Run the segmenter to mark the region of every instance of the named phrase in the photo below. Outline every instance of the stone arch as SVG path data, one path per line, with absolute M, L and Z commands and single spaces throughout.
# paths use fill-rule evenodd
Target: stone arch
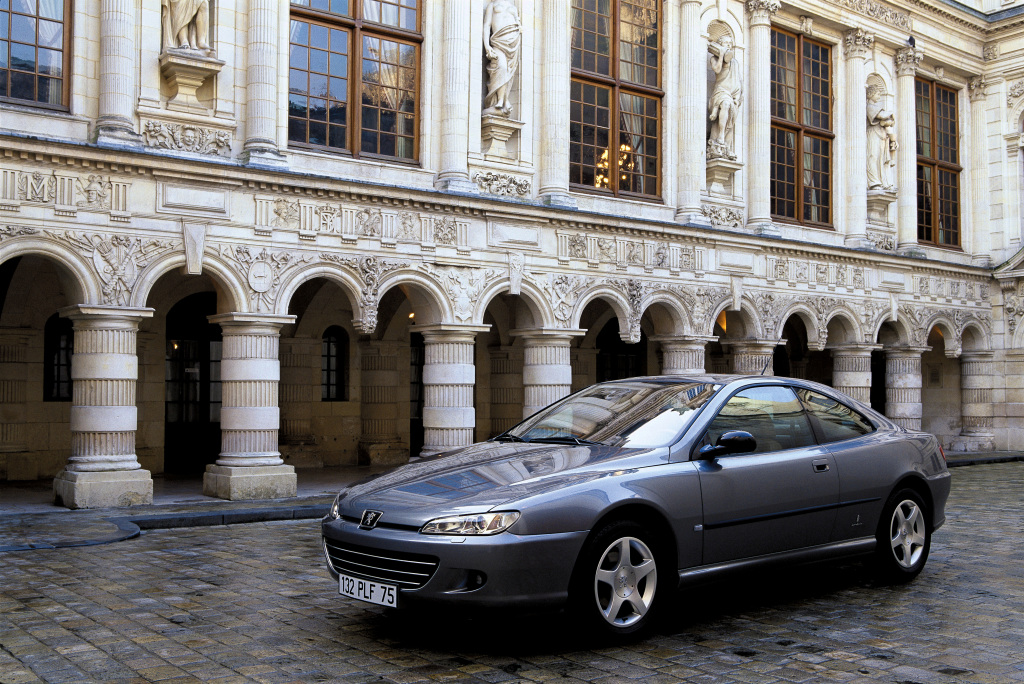
M 725 329 L 730 340 L 753 338 L 759 338 L 763 336 L 763 324 L 753 301 L 744 295 L 741 301 L 739 310 L 730 309 L 729 305 L 732 300 L 728 299 L 719 304 L 710 318 L 712 329 L 709 334 L 714 334 L 714 326 L 718 324 L 721 315 L 725 312 L 727 325 Z M 738 325 L 738 335 L 734 337 L 730 331 L 736 330 Z
M 686 306 L 678 294 L 667 290 L 659 290 L 654 292 L 644 300 L 641 318 L 647 317 L 650 321 L 654 334 L 679 336 L 694 333 L 694 325 L 686 310 Z
M 582 315 L 588 305 L 593 301 L 602 300 L 610 306 L 619 322 L 620 335 L 625 340 L 629 333 L 629 325 L 631 309 L 630 305 L 623 294 L 611 287 L 602 285 L 590 289 L 580 295 L 573 309 L 570 319 L 573 328 L 580 328 Z
M 743 18 L 730 9 L 723 12 L 719 11 L 720 6 L 716 4 L 706 5 L 701 14 L 702 35 L 710 42 L 717 40 L 721 35 L 728 35 L 733 41 L 737 48 L 744 48 L 743 41 L 745 34 L 743 27 Z
M 243 282 L 234 268 L 219 257 L 207 252 L 203 259 L 203 274 L 211 276 L 217 290 L 218 298 L 218 313 L 237 312 L 249 312 L 251 308 L 249 302 L 249 288 Z M 186 257 L 182 251 L 165 255 L 156 259 L 141 271 L 132 291 L 130 305 L 136 307 L 144 307 L 157 281 L 166 274 L 176 269 L 186 266 Z
M 961 350 L 961 341 L 957 326 L 943 311 L 932 315 L 925 322 L 923 328 L 925 336 L 930 336 L 933 329 L 937 329 L 943 340 L 946 356 L 952 358 L 959 357 Z
M 991 342 L 984 325 L 976 319 L 970 318 L 966 323 L 961 334 L 961 344 L 962 352 L 979 352 L 991 350 Z
M 366 287 L 357 273 L 348 267 L 336 264 L 319 263 L 307 265 L 292 270 L 279 288 L 274 313 L 279 314 L 287 314 L 293 297 L 301 285 L 316 278 L 322 278 L 339 286 L 351 306 L 354 313 L 360 311 L 360 296 Z
M 0 248 L 0 263 L 21 256 L 36 256 L 46 258 L 56 263 L 59 272 L 68 276 L 62 284 L 66 287 L 69 300 L 84 304 L 102 304 L 102 285 L 97 276 L 93 264 L 81 255 L 56 242 L 35 237 L 19 239 L 8 239 Z
M 427 325 L 443 323 L 463 323 L 469 321 L 457 321 L 451 302 L 443 287 L 434 279 L 420 272 L 408 268 L 404 268 L 392 272 L 383 277 L 378 286 L 377 305 L 387 292 L 396 287 L 400 288 L 409 300 L 417 325 Z
M 534 284 L 524 279 L 521 284 L 519 297 L 525 309 L 531 317 L 531 321 L 517 321 L 517 327 L 524 328 L 542 327 L 547 328 L 558 326 L 556 319 L 547 299 L 542 291 Z M 499 294 L 511 292 L 511 279 L 507 275 L 491 282 L 478 298 L 478 302 L 472 318 L 473 321 L 482 321 L 488 309 Z
M 820 317 L 809 305 L 801 303 L 790 305 L 779 319 L 777 330 L 765 330 L 768 339 L 778 339 L 784 337 L 784 329 L 790 318 L 795 317 L 803 324 L 806 332 L 809 349 L 816 350 L 823 348 L 821 341 L 821 328 L 818 322 Z
M 852 344 L 864 342 L 864 337 L 862 327 L 856 314 L 844 303 L 830 310 L 825 319 L 825 329 L 827 344 Z

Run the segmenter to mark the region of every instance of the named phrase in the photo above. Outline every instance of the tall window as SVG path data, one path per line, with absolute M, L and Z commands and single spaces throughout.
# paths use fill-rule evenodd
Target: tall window
M 571 16 L 572 20 L 571 48 L 572 70 L 570 124 L 570 182 L 576 187 L 622 195 L 653 197 L 659 195 L 661 76 L 661 0 L 572 0 Z
M 324 332 L 322 340 L 322 363 L 321 367 L 322 389 L 321 401 L 348 401 L 348 380 L 349 345 L 348 335 L 345 330 L 338 326 L 332 326 Z
M 413 160 L 417 159 L 417 146 L 420 31 L 419 0 L 292 0 L 290 28 L 289 144 L 345 152 L 357 156 Z
M 833 145 L 831 90 L 831 47 L 773 28 L 771 54 L 771 212 L 773 216 L 828 227 L 832 222 L 831 206 L 832 182 L 831 166 Z
M 919 242 L 956 247 L 960 245 L 960 210 L 958 137 L 957 92 L 932 82 L 918 79 L 915 83 L 917 171 L 917 221 Z
M 66 25 L 70 11 L 69 0 L 0 0 L 0 100 L 27 102 L 54 108 L 67 108 L 68 81 L 67 77 L 68 57 Z
M 44 327 L 44 386 L 43 397 L 45 401 L 71 401 L 72 397 L 71 359 L 73 351 L 74 334 L 72 321 L 54 314 L 47 321 Z

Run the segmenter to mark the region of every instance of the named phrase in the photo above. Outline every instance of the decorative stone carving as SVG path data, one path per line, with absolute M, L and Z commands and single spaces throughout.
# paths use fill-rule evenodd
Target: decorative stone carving
M 833 4 L 852 10 L 878 21 L 908 32 L 912 29 L 910 16 L 871 0 L 831 0 Z
M 1004 293 L 1004 300 L 1003 307 L 1006 315 L 1007 329 L 1011 336 L 1015 333 L 1018 326 L 1024 318 L 1024 280 L 1015 287 Z
M 866 57 L 868 52 L 872 49 L 874 42 L 874 36 L 866 32 L 862 28 L 858 28 L 846 32 L 844 35 L 844 53 L 846 57 L 859 56 Z
M 423 268 L 441 284 L 453 306 L 453 310 L 457 320 L 464 323 L 471 319 L 477 303 L 486 286 L 500 274 L 496 270 L 490 269 L 475 269 L 463 267 L 456 267 L 438 268 L 428 264 Z
M 815 282 L 820 285 L 824 285 L 828 283 L 828 264 L 820 263 L 815 263 Z
M 473 179 L 481 190 L 495 195 L 506 196 L 516 195 L 522 197 L 528 195 L 531 189 L 531 181 L 527 178 L 518 178 L 511 175 L 492 172 L 477 172 Z
M 318 232 L 325 233 L 341 233 L 341 228 L 339 219 L 341 211 L 338 206 L 331 204 L 319 205 L 314 211 L 318 217 Z
M 39 232 L 37 229 L 27 226 L 9 225 L 0 226 L 0 241 L 2 241 L 6 238 L 24 236 L 37 234 Z
M 896 236 L 892 234 L 875 231 L 867 231 L 867 240 L 877 249 L 883 251 L 895 251 L 897 245 Z
M 812 301 L 816 313 L 817 341 L 818 351 L 824 349 L 828 339 L 828 332 L 827 328 L 828 322 L 834 313 L 842 305 L 843 300 L 833 297 L 819 297 Z
M 45 174 L 41 172 L 34 172 L 30 174 L 24 173 L 18 177 L 18 199 L 29 202 L 46 203 L 53 203 L 56 196 L 57 180 L 53 173 Z
M 642 265 L 645 263 L 644 252 L 644 246 L 642 243 L 632 242 L 626 242 L 626 263 L 633 265 Z
M 548 274 L 548 282 L 539 284 L 547 294 L 555 317 L 562 325 L 569 325 L 573 309 L 581 294 L 588 286 L 588 281 L 581 277 L 562 274 Z
M 294 231 L 299 229 L 300 225 L 300 209 L 298 201 L 292 201 L 282 198 L 277 198 L 274 202 L 272 225 L 275 228 Z
M 781 2 L 778 0 L 748 0 L 747 5 L 747 11 L 755 19 L 766 20 L 778 12 L 781 7 Z
M 327 261 L 344 265 L 358 272 L 360 278 L 362 282 L 360 307 L 361 311 L 358 328 L 362 334 L 371 334 L 375 331 L 377 323 L 377 302 L 379 295 L 379 285 L 382 277 L 392 271 L 410 266 L 410 262 L 379 259 L 373 256 L 357 257 L 344 256 L 331 253 L 320 253 L 320 258 Z
M 627 324 L 628 328 L 625 334 L 620 329 L 620 337 L 628 343 L 633 344 L 639 343 L 641 339 L 641 321 L 643 310 L 643 303 L 650 289 L 650 284 L 637 279 L 613 280 L 610 284 L 625 295 L 629 304 L 629 310 Z
M 210 18 L 208 0 L 161 0 L 161 6 L 163 37 L 163 51 L 177 49 L 203 52 L 204 54 L 210 51 L 208 32 Z
M 399 212 L 398 219 L 399 227 L 397 237 L 399 240 L 420 241 L 422 237 L 419 232 L 417 224 L 418 216 L 408 211 Z
M 992 61 L 998 59 L 1000 54 L 999 47 L 997 43 L 986 44 L 983 50 L 983 57 L 985 61 Z
M 756 309 L 761 319 L 764 335 L 774 337 L 781 327 L 781 316 L 794 300 L 792 297 L 786 297 L 770 292 L 761 292 L 754 294 L 753 298 Z
M 490 0 L 484 11 L 483 30 L 484 54 L 488 61 L 487 70 L 487 91 L 485 98 L 483 114 L 509 117 L 512 111 L 511 94 L 511 85 L 519 66 L 522 29 L 519 15 L 514 0 Z
M 1014 101 L 1024 95 L 1024 81 L 1018 81 L 1010 86 L 1008 90 L 1007 97 L 1008 105 L 1012 105 Z
M 919 67 L 924 55 L 922 51 L 914 47 L 906 47 L 897 51 L 894 59 L 898 75 L 907 75 L 914 76 Z
M 455 246 L 457 243 L 457 225 L 454 217 L 446 215 L 435 219 L 433 223 L 434 231 L 434 239 L 436 243 L 442 245 Z
M 853 270 L 853 284 L 854 288 L 860 289 L 864 289 L 865 285 L 865 270 L 861 267 L 855 267 Z
M 685 270 L 691 270 L 695 268 L 697 264 L 696 257 L 696 249 L 691 246 L 682 246 L 679 251 L 679 267 Z
M 734 228 L 738 228 L 743 225 L 743 215 L 741 210 L 732 208 L 706 204 L 701 204 L 701 213 L 711 222 L 713 226 L 724 226 Z
M 925 310 L 917 307 L 903 305 L 898 307 L 898 316 L 908 323 L 907 328 L 910 344 L 916 347 L 923 347 L 927 345 L 928 330 L 924 330 L 924 325 L 927 314 Z
M 880 84 L 873 84 L 867 87 L 867 181 L 869 190 L 882 188 L 892 189 L 890 169 L 896 164 L 894 154 L 899 148 L 894 130 L 896 117 L 879 102 L 884 94 Z
M 523 253 L 519 252 L 508 252 L 509 273 L 510 285 L 509 293 L 513 295 L 519 295 L 521 292 L 521 286 L 524 273 L 525 257 Z
M 192 125 L 175 124 L 153 121 L 146 121 L 144 130 L 145 144 L 150 147 L 200 154 L 215 155 L 228 155 L 230 151 L 230 135 L 224 131 L 215 131 Z
M 381 210 L 377 209 L 364 208 L 356 214 L 356 229 L 358 235 L 373 237 L 380 237 L 383 218 Z
M 568 254 L 570 258 L 576 258 L 583 259 L 587 258 L 587 236 L 579 234 L 576 234 L 568 236 Z
M 969 98 L 972 102 L 983 100 L 986 96 L 986 89 L 988 84 L 982 77 L 978 76 L 969 79 L 967 86 Z
M 668 244 L 665 242 L 658 242 L 654 254 L 654 267 L 664 268 L 669 266 L 670 257 Z
M 136 238 L 122 235 L 106 235 L 68 232 L 64 233 L 48 232 L 51 236 L 69 244 L 92 261 L 93 266 L 102 283 L 103 303 L 124 306 L 129 305 L 131 292 L 141 271 L 149 262 L 152 257 L 175 247 L 175 241 Z
M 696 303 L 693 314 L 693 321 L 698 334 L 712 334 L 714 329 L 715 317 L 722 304 L 734 296 L 730 288 L 710 286 L 698 288 L 696 292 Z
M 296 264 L 309 262 L 312 258 L 308 255 L 299 256 L 286 252 L 270 252 L 264 248 L 258 253 L 254 253 L 246 246 L 233 246 L 221 245 L 220 255 L 238 264 L 242 269 L 250 289 L 250 301 L 254 312 L 272 311 L 281 277 L 284 272 Z
M 732 39 L 729 35 L 722 35 L 716 41 L 709 43 L 708 50 L 711 55 L 710 65 L 717 78 L 709 98 L 709 119 L 711 123 L 710 134 L 707 147 L 708 159 L 725 158 L 735 161 L 734 140 L 735 123 L 742 100 L 742 82 L 740 65 L 735 59 L 735 50 Z
M 76 188 L 82 199 L 76 202 L 76 206 L 83 209 L 103 211 L 111 208 L 111 181 L 97 174 L 87 176 L 85 183 L 80 179 L 76 179 Z
M 599 257 L 602 262 L 609 262 L 613 263 L 617 261 L 617 252 L 615 239 L 611 238 L 599 238 L 597 242 Z

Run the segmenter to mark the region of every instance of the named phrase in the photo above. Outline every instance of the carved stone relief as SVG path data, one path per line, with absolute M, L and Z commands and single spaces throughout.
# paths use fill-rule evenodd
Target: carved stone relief
M 230 135 L 224 131 L 217 131 L 188 124 L 177 124 L 152 121 L 146 121 L 143 133 L 146 146 L 178 151 L 209 155 L 230 155 Z
M 571 258 L 576 258 L 583 259 L 587 258 L 587 236 L 579 234 L 576 234 L 568 236 L 568 256 Z
M 519 252 L 509 252 L 508 256 L 510 287 L 509 293 L 513 295 L 519 295 L 521 292 L 521 288 L 525 264 L 525 257 L 523 253 Z
M 555 319 L 565 326 L 569 325 L 573 309 L 583 291 L 589 286 L 589 280 L 581 277 L 562 274 L 548 274 L 546 281 L 536 281 L 540 289 L 547 294 Z
M 363 208 L 356 215 L 356 231 L 358 235 L 372 237 L 380 237 L 383 219 L 381 210 L 377 209 Z
M 896 247 L 896 236 L 892 234 L 876 231 L 869 230 L 867 233 L 867 239 L 876 249 L 884 251 L 895 251 Z
M 641 319 L 643 311 L 643 302 L 649 293 L 652 286 L 645 282 L 637 279 L 614 280 L 609 283 L 625 295 L 629 305 L 629 310 L 627 323 L 628 327 L 628 332 L 626 336 L 620 335 L 626 341 L 631 344 L 635 344 L 641 341 Z
M 487 92 L 485 96 L 483 115 L 509 117 L 512 111 L 512 82 L 519 67 L 522 26 L 514 0 L 490 0 L 484 11 L 483 30 L 484 54 L 487 60 Z
M 316 207 L 315 212 L 318 218 L 318 233 L 340 233 L 341 229 L 340 220 L 341 210 L 337 205 L 329 204 L 322 204 Z
M 84 182 L 80 179 L 76 179 L 77 192 L 83 198 L 75 203 L 80 209 L 97 210 L 109 210 L 111 206 L 111 181 L 99 175 L 89 175 Z
M 732 208 L 706 204 L 701 204 L 701 212 L 715 227 L 724 227 L 738 228 L 742 226 L 743 222 L 743 214 L 741 210 Z
M 832 4 L 852 10 L 878 21 L 908 32 L 911 30 L 911 19 L 909 15 L 871 0 L 831 0 Z
M 655 248 L 654 257 L 654 266 L 656 267 L 665 268 L 670 266 L 670 256 L 668 244 L 664 242 L 659 242 Z
M 34 172 L 20 174 L 18 181 L 18 199 L 28 202 L 51 203 L 55 201 L 57 185 L 57 178 L 51 173 Z
M 727 33 L 708 43 L 709 63 L 715 75 L 715 82 L 710 94 L 708 105 L 710 128 L 707 150 L 708 159 L 736 159 L 734 139 L 735 124 L 742 101 L 742 71 L 739 63 L 736 59 L 732 36 Z
M 4 225 L 0 227 L 0 242 L 7 238 L 25 236 L 38 234 L 38 230 L 32 227 L 15 225 Z
M 405 241 L 421 241 L 422 237 L 419 227 L 419 216 L 407 211 L 401 211 L 398 216 L 398 224 L 397 239 Z
M 597 242 L 599 257 L 600 261 L 604 262 L 613 263 L 618 260 L 616 242 L 614 238 L 599 238 Z
M 273 310 L 281 275 L 290 268 L 298 264 L 311 261 L 312 257 L 308 255 L 299 256 L 286 252 L 271 252 L 264 248 L 256 254 L 246 246 L 233 246 L 221 245 L 220 256 L 236 263 L 241 269 L 250 290 L 250 300 L 253 311 L 258 312 Z
M 300 225 L 300 211 L 298 201 L 290 201 L 283 198 L 274 199 L 273 215 L 274 214 L 271 225 L 276 228 L 286 230 L 298 230 Z
M 753 297 L 755 308 L 760 317 L 763 328 L 763 334 L 767 336 L 774 336 L 781 326 L 781 317 L 785 310 L 796 300 L 792 297 L 788 297 L 769 292 L 755 293 Z
M 177 241 L 146 239 L 121 235 L 106 235 L 91 233 L 57 232 L 47 231 L 50 236 L 73 247 L 91 261 L 96 272 L 102 283 L 103 303 L 124 306 L 129 303 L 132 290 L 140 272 L 150 261 L 151 257 L 178 247 L 181 243 Z
M 439 268 L 426 263 L 424 270 L 438 281 L 448 296 L 453 306 L 454 315 L 459 322 L 466 322 L 471 320 L 474 309 L 481 295 L 488 284 L 500 275 L 498 271 L 491 269 L 478 269 L 463 267 L 451 267 Z
M 529 195 L 531 188 L 531 180 L 527 178 L 518 178 L 511 175 L 492 172 L 477 172 L 472 179 L 482 191 L 499 196 L 516 196 L 523 197 Z
M 379 284 L 382 277 L 393 270 L 410 267 L 410 263 L 405 261 L 385 260 L 370 256 L 358 257 L 344 256 L 331 253 L 321 253 L 320 258 L 325 261 L 345 265 L 358 273 L 362 282 L 361 293 L 359 323 L 359 331 L 364 334 L 371 334 L 375 331 L 377 323 L 377 309 L 379 293 Z

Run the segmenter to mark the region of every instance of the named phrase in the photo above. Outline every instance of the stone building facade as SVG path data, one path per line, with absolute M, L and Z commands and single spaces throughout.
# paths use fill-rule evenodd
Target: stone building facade
M 646 373 L 773 372 L 825 381 L 882 410 L 902 425 L 934 431 L 948 450 L 1008 449 L 1024 443 L 1024 255 L 1021 250 L 1021 136 L 1024 111 L 1024 7 L 990 0 L 964 4 L 931 0 L 747 0 L 97 0 L 12 0 L 0 13 L 0 444 L 0 481 L 53 478 L 57 498 L 71 508 L 151 501 L 153 473 L 203 474 L 206 493 L 230 499 L 294 495 L 297 468 L 397 462 L 492 436 L 534 410 L 595 380 Z

